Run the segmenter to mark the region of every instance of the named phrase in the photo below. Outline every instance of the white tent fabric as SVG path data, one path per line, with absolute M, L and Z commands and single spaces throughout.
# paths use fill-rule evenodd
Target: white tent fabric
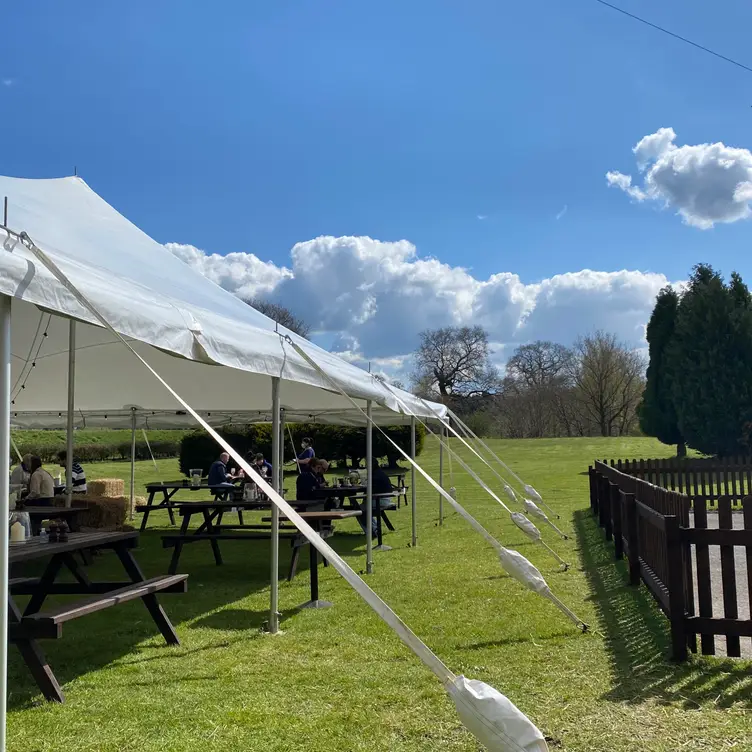
M 77 177 L 43 180 L 0 177 L 0 196 L 8 199 L 7 226 L 16 232 L 26 232 L 125 337 L 204 415 L 224 414 L 224 422 L 267 419 L 271 404 L 271 376 L 282 378 L 282 406 L 295 420 L 363 424 L 351 406 L 279 336 L 289 334 L 359 405 L 370 399 L 378 406 L 380 421 L 397 422 L 389 414 L 402 412 L 396 400 L 375 377 L 291 333 L 196 272 L 123 217 Z M 0 293 L 13 297 L 12 311 L 13 389 L 13 422 L 20 427 L 59 427 L 64 424 L 68 341 L 67 317 L 83 322 L 77 326 L 75 400 L 78 425 L 131 425 L 131 407 L 138 407 L 139 425 L 155 428 L 189 424 L 172 397 L 146 373 L 134 373 L 129 354 L 19 242 L 0 233 L 4 251 L 0 253 Z M 427 412 L 418 399 L 406 394 L 405 399 L 419 411 Z M 444 406 L 434 405 L 439 414 L 446 415 Z

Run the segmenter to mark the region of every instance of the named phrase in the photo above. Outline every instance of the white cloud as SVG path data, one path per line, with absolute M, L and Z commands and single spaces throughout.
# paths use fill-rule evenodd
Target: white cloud
M 482 221 L 488 218 L 488 215 L 478 214 L 477 217 L 477 219 Z
M 272 262 L 263 262 L 253 254 L 245 253 L 230 253 L 224 256 L 216 253 L 209 254 L 191 245 L 172 243 L 166 243 L 166 247 L 176 256 L 200 272 L 218 285 L 244 299 L 252 298 L 261 295 L 266 295 L 276 288 L 281 281 L 292 276 L 288 269 L 278 267 Z
M 643 187 L 632 186 L 632 177 L 618 172 L 608 172 L 606 178 L 609 185 L 620 189 L 638 201 L 653 200 L 675 210 L 687 224 L 702 229 L 710 229 L 717 223 L 731 223 L 751 216 L 750 203 L 752 196 L 752 153 L 748 149 L 729 147 L 721 143 L 675 146 L 676 135 L 672 128 L 662 128 L 641 139 L 633 149 L 636 158 L 638 170 L 644 174 Z
M 495 359 L 502 362 L 517 345 L 536 339 L 549 339 L 570 345 L 577 336 L 601 328 L 614 332 L 619 338 L 639 347 L 644 343 L 644 330 L 657 292 L 670 281 L 661 274 L 628 271 L 606 272 L 586 270 L 554 276 L 532 284 L 524 284 L 516 274 L 503 271 L 481 280 L 465 269 L 420 256 L 409 241 L 383 242 L 367 237 L 321 237 L 296 244 L 291 251 L 291 268 L 278 267 L 249 253 L 208 254 L 192 246 L 167 244 L 174 254 L 225 288 L 242 296 L 259 294 L 286 305 L 311 325 L 318 340 L 346 359 L 366 368 L 369 362 L 374 373 L 395 374 L 409 369 L 409 355 L 416 347 L 420 330 L 445 326 L 479 324 L 488 331 Z
M 11 78 L 3 78 L 2 81 L 3 86 L 7 87 L 11 87 L 12 86 L 16 83 L 15 79 Z
M 569 207 L 565 204 L 563 208 L 556 214 L 555 218 L 557 221 L 561 219 L 567 212 L 568 208 Z

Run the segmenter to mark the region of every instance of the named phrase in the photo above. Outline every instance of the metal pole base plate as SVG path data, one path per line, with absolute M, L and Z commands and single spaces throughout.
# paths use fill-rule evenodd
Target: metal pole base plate
M 313 609 L 328 608 L 333 606 L 333 603 L 322 599 L 319 599 L 306 602 L 298 607 L 300 609 Z

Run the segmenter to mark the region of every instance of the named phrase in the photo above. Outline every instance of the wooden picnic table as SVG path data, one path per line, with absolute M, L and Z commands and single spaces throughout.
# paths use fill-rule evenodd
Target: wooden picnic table
M 59 519 L 64 519 L 72 530 L 75 526 L 75 518 L 81 511 L 86 511 L 86 507 L 72 507 L 40 506 L 25 505 L 20 511 L 27 512 L 30 517 L 32 533 L 36 537 L 41 529 L 42 522 L 46 520 Z
M 211 501 L 183 502 L 172 502 L 182 519 L 180 533 L 162 535 L 163 548 L 174 548 L 168 572 L 172 573 L 176 571 L 184 544 L 206 540 L 210 542 L 216 565 L 222 565 L 223 561 L 219 545 L 220 540 L 249 540 L 270 539 L 271 529 L 269 525 L 247 524 L 241 521 L 237 524 L 223 524 L 223 514 L 234 510 L 243 511 L 262 511 L 271 509 L 271 501 L 226 501 L 218 499 Z M 305 509 L 314 506 L 321 506 L 322 502 L 317 500 L 309 501 L 288 500 L 295 509 Z M 297 532 L 293 527 L 281 527 L 280 538 L 294 538 Z M 192 531 L 190 529 L 191 518 L 195 515 L 199 515 L 204 519 L 199 527 Z
M 288 581 L 293 579 L 297 566 L 300 550 L 307 543 L 310 547 L 310 559 L 309 563 L 310 575 L 310 599 L 297 608 L 324 608 L 332 606 L 332 602 L 319 599 L 319 589 L 318 568 L 319 554 L 316 548 L 309 543 L 308 539 L 299 534 L 301 541 L 294 543 L 293 555 Z M 326 511 L 316 511 L 300 512 L 300 517 L 307 521 L 322 538 L 326 537 L 324 525 L 335 521 L 360 516 L 361 510 L 328 510 Z M 288 518 L 284 514 L 280 514 L 280 520 Z M 325 567 L 327 564 L 326 559 L 322 557 Z M 272 518 L 262 518 L 267 521 Z
M 139 598 L 143 601 L 153 620 L 168 644 L 179 645 L 179 640 L 172 625 L 156 597 L 157 592 L 172 593 L 187 591 L 187 574 L 177 574 L 146 579 L 131 551 L 138 543 L 139 534 L 135 531 L 71 533 L 66 543 L 48 543 L 37 537 L 9 548 L 9 565 L 39 559 L 50 559 L 41 577 L 19 577 L 10 579 L 8 601 L 9 641 L 15 643 L 40 690 L 47 700 L 64 702 L 63 692 L 38 643 L 39 639 L 61 638 L 64 623 L 118 604 Z M 113 549 L 129 578 L 125 581 L 92 581 L 74 557 L 75 553 L 94 549 Z M 41 611 L 48 595 L 87 594 L 87 599 Z M 75 582 L 56 582 L 58 575 L 65 568 L 73 575 Z M 32 596 L 23 611 L 14 601 L 16 595 Z
M 167 508 L 171 524 L 175 525 L 173 497 L 180 491 L 191 492 L 210 491 L 216 496 L 226 496 L 228 492 L 237 490 L 237 487 L 230 483 L 211 486 L 204 482 L 198 485 L 191 485 L 190 480 L 186 479 L 182 481 L 159 482 L 146 484 L 146 488 L 148 495 L 146 505 L 137 506 L 137 511 L 144 514 L 140 529 L 143 533 L 147 525 L 149 514 L 153 511 Z M 161 494 L 161 498 L 157 504 L 154 503 L 156 497 Z

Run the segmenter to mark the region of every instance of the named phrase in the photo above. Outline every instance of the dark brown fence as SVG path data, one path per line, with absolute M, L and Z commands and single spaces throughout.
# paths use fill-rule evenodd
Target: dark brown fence
M 656 485 L 632 473 L 619 471 L 617 463 L 596 462 L 589 470 L 591 510 L 604 530 L 607 540 L 613 540 L 616 559 L 626 556 L 629 564 L 630 583 L 636 586 L 644 582 L 669 620 L 672 642 L 672 658 L 685 661 L 688 649 L 697 652 L 696 634 L 701 634 L 702 654 L 715 654 L 715 635 L 726 635 L 726 654 L 733 657 L 742 655 L 740 637 L 752 637 L 752 621 L 749 617 L 749 607 L 752 603 L 752 498 L 743 498 L 743 516 L 733 513 L 731 495 L 716 496 L 712 502 L 707 494 L 690 495 Z M 739 619 L 739 572 L 746 577 L 746 618 Z M 745 547 L 746 568 L 735 558 L 734 547 Z M 717 513 L 712 509 L 712 517 L 717 519 L 717 528 L 709 525 L 708 506 L 712 503 L 719 505 Z M 714 601 L 719 611 L 722 599 L 724 617 L 714 617 Z M 720 588 L 717 579 L 720 568 Z
M 702 497 L 713 507 L 722 498 L 729 498 L 734 506 L 738 506 L 746 496 L 752 496 L 752 458 L 738 457 L 701 459 L 697 458 L 639 459 L 611 460 L 607 463 L 622 472 L 647 481 L 657 486 L 689 495 L 692 499 Z

